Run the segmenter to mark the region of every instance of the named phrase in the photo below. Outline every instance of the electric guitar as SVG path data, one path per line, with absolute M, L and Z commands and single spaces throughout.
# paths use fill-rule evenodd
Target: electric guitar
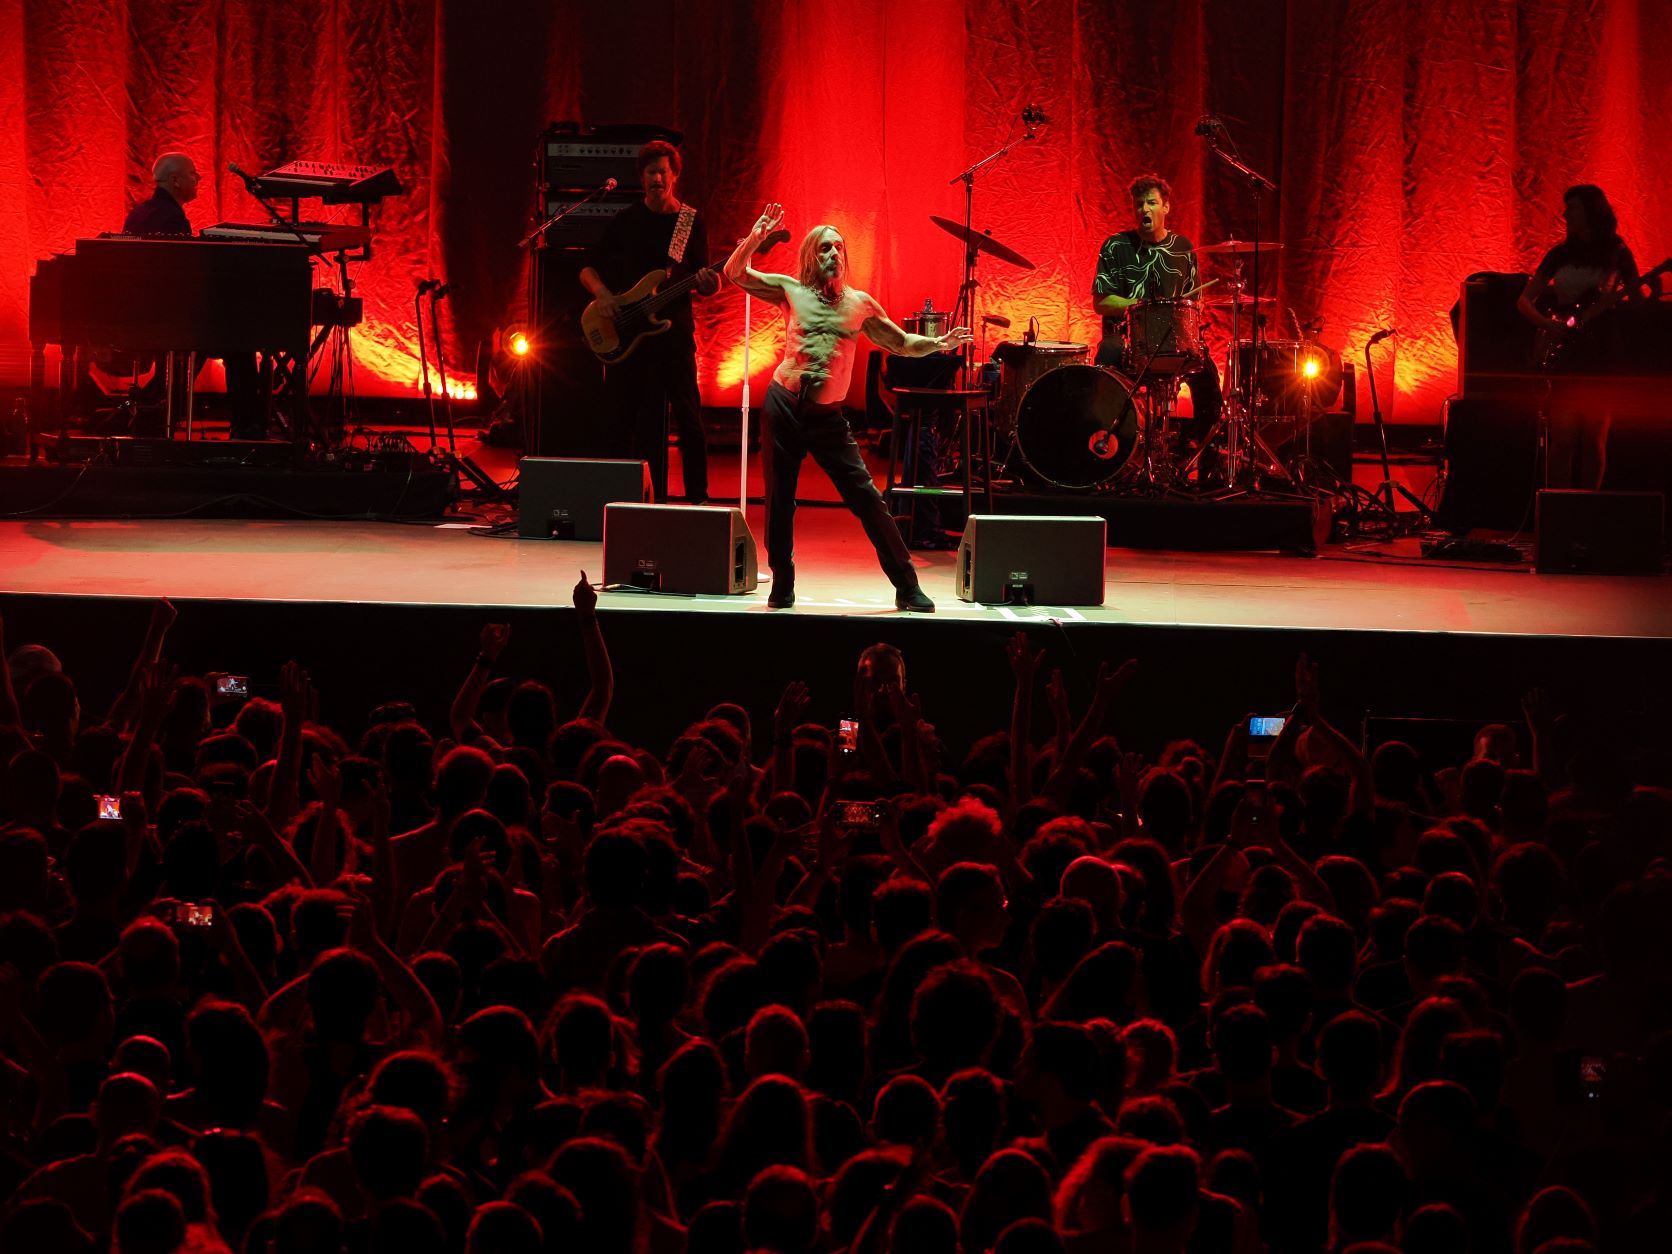
M 1571 305 L 1552 306 L 1544 311 L 1564 322 L 1560 327 L 1540 326 L 1536 333 L 1534 347 L 1534 364 L 1540 371 L 1554 373 L 1574 367 L 1584 356 L 1586 348 L 1598 338 L 1598 324 L 1603 315 L 1623 304 L 1628 304 L 1639 298 L 1638 294 L 1661 275 L 1672 271 L 1672 257 L 1668 257 L 1652 269 L 1642 274 L 1633 283 L 1623 284 L 1589 301 Z
M 663 333 L 669 329 L 671 321 L 657 316 L 659 311 L 694 287 L 705 275 L 718 277 L 715 270 L 704 268 L 660 289 L 669 272 L 661 269 L 650 271 L 631 288 L 616 296 L 617 308 L 613 316 L 603 312 L 596 300 L 588 304 L 581 315 L 582 332 L 589 349 L 604 362 L 612 364 L 626 360 L 643 340 Z

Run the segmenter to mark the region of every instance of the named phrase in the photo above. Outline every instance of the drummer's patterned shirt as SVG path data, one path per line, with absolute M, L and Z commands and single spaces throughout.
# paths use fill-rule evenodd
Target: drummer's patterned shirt
M 1102 246 L 1092 287 L 1093 299 L 1111 295 L 1134 299 L 1177 299 L 1194 289 L 1198 282 L 1197 260 L 1192 243 L 1182 235 L 1172 231 L 1154 245 L 1141 239 L 1136 228 L 1110 236 Z M 1097 355 L 1100 363 L 1118 359 L 1124 351 L 1124 319 L 1106 315 L 1102 320 L 1103 343 Z

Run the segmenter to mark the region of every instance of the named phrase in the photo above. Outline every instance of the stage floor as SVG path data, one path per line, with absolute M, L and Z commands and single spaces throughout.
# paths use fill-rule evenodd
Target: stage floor
M 402 524 L 216 520 L 52 521 L 0 523 L 0 592 L 11 594 L 402 606 L 539 608 L 565 606 L 580 569 L 596 583 L 603 576 L 600 544 L 528 541 L 471 534 L 468 523 Z M 1130 626 L 1393 632 L 1552 638 L 1672 640 L 1672 579 L 1541 575 L 1525 570 L 1443 565 L 1408 559 L 1377 560 L 1329 547 L 1314 558 L 1252 553 L 1178 553 L 1109 549 L 1104 606 L 1015 608 L 961 603 L 953 593 L 954 552 L 914 554 L 925 589 L 938 605 L 937 621 L 986 624 L 1047 619 Z M 894 616 L 892 594 L 856 521 L 842 509 L 803 507 L 798 515 L 797 604 L 791 611 L 769 611 L 764 551 L 759 591 L 730 597 L 605 593 L 602 611 L 837 617 Z M 752 506 L 748 518 L 758 540 L 763 534 L 761 511 Z

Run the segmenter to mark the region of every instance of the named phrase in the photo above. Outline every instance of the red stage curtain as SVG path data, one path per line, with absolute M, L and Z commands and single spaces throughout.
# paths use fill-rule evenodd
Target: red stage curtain
M 1447 311 L 1468 271 L 1529 267 L 1559 232 L 1559 192 L 1572 181 L 1602 183 L 1641 262 L 1654 263 L 1672 235 L 1672 202 L 1657 147 L 1672 125 L 1671 27 L 1658 0 L 1188 0 L 1160 8 L 1096 0 L 618 0 L 602 5 L 569 0 L 0 0 L 0 191 L 12 208 L 0 221 L 0 379 L 23 378 L 27 277 L 37 259 L 120 222 L 128 202 L 148 193 L 148 165 L 158 150 L 184 148 L 209 175 L 190 213 L 197 225 L 258 214 L 225 162 L 264 166 L 300 157 L 394 164 L 410 191 L 381 211 L 376 260 L 360 271 L 369 321 L 356 335 L 361 383 L 406 389 L 413 379 L 412 279 L 443 272 L 457 283 L 448 341 L 456 369 L 519 302 L 534 138 L 547 120 L 662 121 L 687 133 L 685 192 L 708 213 L 716 248 L 746 229 L 763 200 L 783 199 L 795 230 L 829 220 L 847 234 L 856 278 L 900 317 L 931 296 L 943 308 L 955 299 L 961 249 L 926 220 L 964 213 L 958 169 L 1018 136 L 1022 105 L 1043 105 L 1052 124 L 979 176 L 975 220 L 1037 263 L 1030 272 L 985 260 L 979 306 L 1058 338 L 1095 339 L 1087 296 L 1097 245 L 1126 222 L 1125 184 L 1138 170 L 1157 169 L 1175 186 L 1175 225 L 1200 242 L 1251 231 L 1255 205 L 1242 183 L 1205 151 L 1191 128 L 1204 111 L 1226 119 L 1246 159 L 1282 186 L 1259 204 L 1262 231 L 1285 244 L 1261 284 L 1354 357 L 1373 327 L 1398 325 L 1385 357 L 1384 395 L 1400 421 L 1433 421 L 1455 378 Z M 741 371 L 741 299 L 731 292 L 700 307 L 703 393 L 711 404 L 735 404 Z M 756 380 L 770 368 L 779 333 L 773 319 L 756 319 Z M 768 264 L 793 267 L 787 248 Z

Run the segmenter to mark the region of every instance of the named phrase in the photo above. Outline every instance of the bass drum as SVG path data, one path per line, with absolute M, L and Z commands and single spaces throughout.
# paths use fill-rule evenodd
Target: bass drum
M 1028 471 L 1049 486 L 1081 490 L 1094 488 L 1113 478 L 1128 460 L 1137 441 L 1138 422 L 1129 379 L 1113 370 L 1092 365 L 1069 365 L 1044 374 L 1028 390 L 1017 412 L 1016 443 Z
M 1000 386 L 993 406 L 992 417 L 993 431 L 1003 439 L 1013 435 L 1021 401 L 1030 387 L 1046 373 L 1070 364 L 1082 364 L 1090 360 L 1090 346 L 1084 343 L 1050 340 L 1024 341 L 1004 341 L 996 346 L 993 355 L 1000 366 Z

